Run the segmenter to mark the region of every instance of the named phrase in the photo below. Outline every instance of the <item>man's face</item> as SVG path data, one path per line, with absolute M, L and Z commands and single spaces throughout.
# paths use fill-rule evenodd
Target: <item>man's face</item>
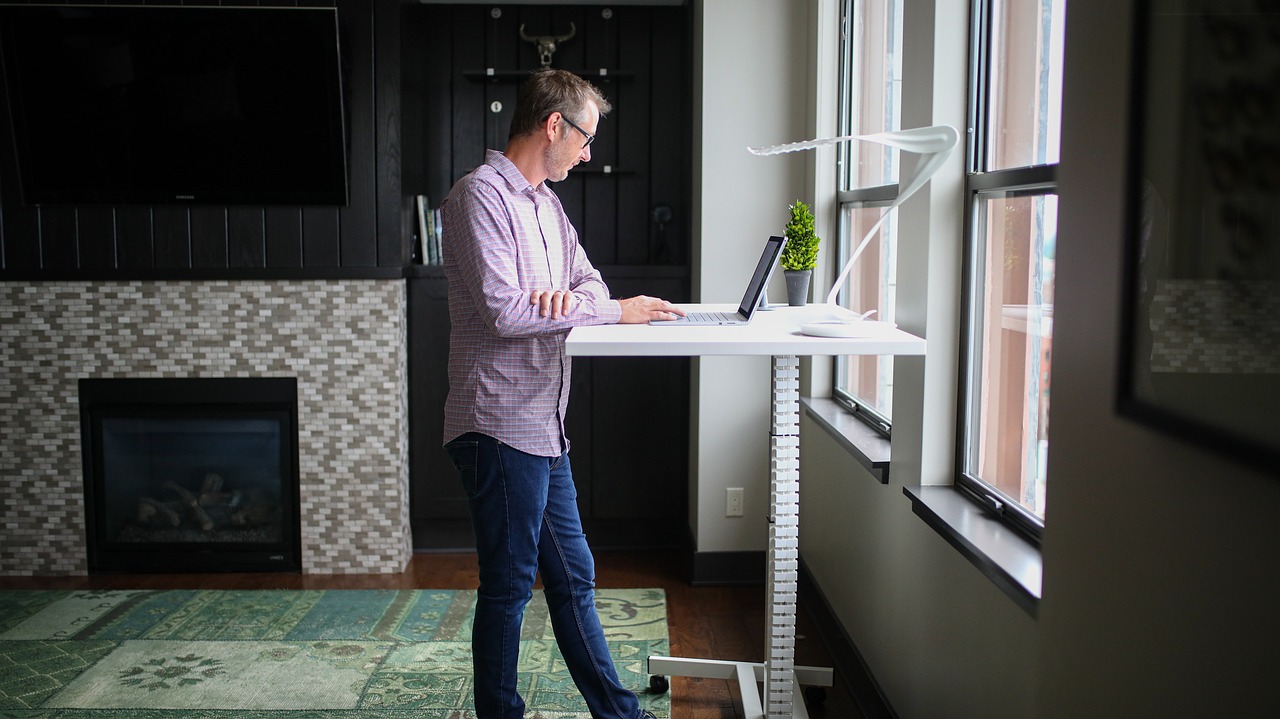
M 582 128 L 580 132 L 562 117 L 558 121 L 561 129 L 557 134 L 557 138 L 547 149 L 545 159 L 549 181 L 558 182 L 566 179 L 569 171 L 580 162 L 588 162 L 592 158 L 587 135 L 594 135 L 599 123 L 599 111 L 594 103 L 588 102 L 582 114 L 583 119 L 571 118 Z

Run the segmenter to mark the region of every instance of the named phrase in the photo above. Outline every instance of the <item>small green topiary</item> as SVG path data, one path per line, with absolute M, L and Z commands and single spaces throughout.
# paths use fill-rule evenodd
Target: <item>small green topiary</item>
M 789 206 L 791 218 L 784 230 L 787 241 L 779 261 L 784 270 L 812 270 L 816 265 L 820 238 L 815 234 L 814 216 L 807 205 L 798 199 L 794 204 Z

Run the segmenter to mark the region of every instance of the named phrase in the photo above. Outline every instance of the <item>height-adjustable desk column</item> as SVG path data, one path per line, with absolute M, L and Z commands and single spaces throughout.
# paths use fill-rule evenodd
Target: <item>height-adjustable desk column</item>
M 804 307 L 782 307 L 756 313 L 750 325 L 697 327 L 632 325 L 613 325 L 576 328 L 569 333 L 566 346 L 570 356 L 685 356 L 746 355 L 771 356 L 770 487 L 767 594 L 766 662 L 760 662 L 649 656 L 649 673 L 738 680 L 746 719 L 800 719 L 808 716 L 802 698 L 795 696 L 796 685 L 831 686 L 831 669 L 794 666 L 799 527 L 799 356 L 838 355 L 924 355 L 925 340 L 896 329 L 883 329 L 855 338 L 810 337 L 799 333 L 800 326 L 820 316 L 831 316 L 832 308 L 824 304 Z M 689 311 L 734 311 L 729 305 L 685 305 Z

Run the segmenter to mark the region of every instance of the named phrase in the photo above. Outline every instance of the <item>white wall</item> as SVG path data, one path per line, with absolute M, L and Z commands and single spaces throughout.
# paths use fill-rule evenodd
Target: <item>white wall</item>
M 767 236 L 781 234 L 789 216 L 787 206 L 797 198 L 812 201 L 809 153 L 760 158 L 747 153 L 746 147 L 812 138 L 812 103 L 807 99 L 813 76 L 810 60 L 811 3 L 792 0 L 703 0 L 695 3 L 695 66 L 701 67 L 694 84 L 695 127 L 693 292 L 695 301 L 737 304 Z M 770 368 L 767 358 L 711 357 L 693 361 L 690 521 L 698 552 L 763 550 L 767 540 L 768 478 L 768 388 Z M 744 517 L 725 518 L 725 487 L 746 488 Z M 769 293 L 775 302 L 785 302 L 785 290 L 777 277 Z
M 891 472 L 891 484 L 881 485 L 851 461 L 846 451 L 812 421 L 804 420 L 801 427 L 801 554 L 844 628 L 858 648 L 899 716 L 905 718 L 1035 718 L 1039 633 L 1037 624 L 914 513 L 902 491 L 904 478 Z

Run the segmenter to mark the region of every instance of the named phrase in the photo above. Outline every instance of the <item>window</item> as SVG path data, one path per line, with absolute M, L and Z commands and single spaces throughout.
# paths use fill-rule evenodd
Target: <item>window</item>
M 1054 257 L 1057 224 L 1056 165 L 1058 159 L 1065 0 L 983 0 L 974 4 L 971 71 L 967 192 L 970 220 L 966 237 L 965 313 L 959 486 L 1027 534 L 1037 538 L 1044 527 L 1046 505 L 1048 424 L 1053 327 Z
M 901 65 L 902 0 L 845 0 L 842 9 L 841 72 L 839 135 L 857 135 L 900 129 L 899 120 Z M 848 141 L 840 146 L 838 161 L 839 212 L 837 265 L 842 267 L 897 193 L 897 152 L 880 144 Z M 874 319 L 894 321 L 896 262 L 896 218 L 889 217 L 858 259 L 858 263 L 840 292 L 839 303 L 858 312 L 875 311 Z M 834 397 L 879 430 L 887 434 L 891 421 L 893 357 L 862 356 L 836 358 Z

